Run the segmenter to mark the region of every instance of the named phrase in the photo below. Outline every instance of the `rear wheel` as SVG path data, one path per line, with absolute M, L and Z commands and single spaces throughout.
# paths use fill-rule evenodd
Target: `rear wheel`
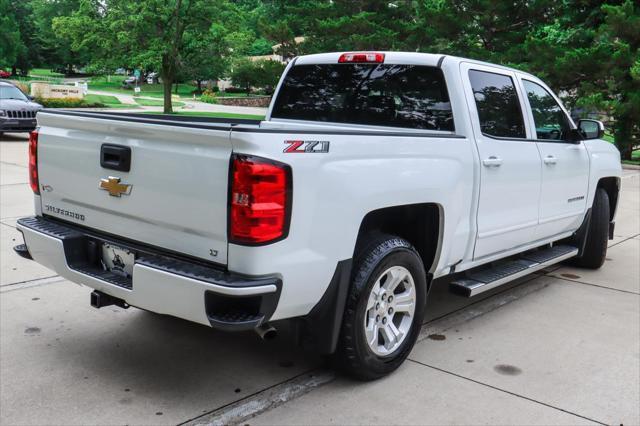
M 409 242 L 398 237 L 378 235 L 369 239 L 355 259 L 353 277 L 347 303 L 336 357 L 341 368 L 349 374 L 361 380 L 371 380 L 379 378 L 395 370 L 406 359 L 418 336 L 423 318 L 426 299 L 426 278 L 423 264 L 419 255 Z
M 606 255 L 609 230 L 610 209 L 608 193 L 602 188 L 598 188 L 595 195 L 589 226 L 586 238 L 585 248 L 581 257 L 575 259 L 573 263 L 577 266 L 592 269 L 598 269 L 603 265 Z

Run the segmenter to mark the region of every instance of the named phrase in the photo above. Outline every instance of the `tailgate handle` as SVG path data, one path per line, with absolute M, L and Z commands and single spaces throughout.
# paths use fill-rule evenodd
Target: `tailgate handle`
M 103 144 L 101 147 L 100 162 L 101 167 L 114 170 L 129 172 L 131 163 L 131 147 L 108 144 Z

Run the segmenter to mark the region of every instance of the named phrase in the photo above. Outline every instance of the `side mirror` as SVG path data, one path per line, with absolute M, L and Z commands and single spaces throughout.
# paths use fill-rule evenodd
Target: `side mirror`
M 580 132 L 585 140 L 595 139 L 599 139 L 603 137 L 605 130 L 604 125 L 601 121 L 588 119 L 580 119 L 578 122 L 578 128 Z
M 27 97 L 30 101 L 34 101 L 35 99 L 35 97 L 31 95 L 27 95 Z

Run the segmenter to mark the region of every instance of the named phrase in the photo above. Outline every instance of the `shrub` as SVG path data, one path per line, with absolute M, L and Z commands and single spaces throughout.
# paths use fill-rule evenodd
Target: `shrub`
M 200 98 L 200 101 L 213 104 L 217 103 L 217 97 L 215 92 L 209 89 L 206 89 L 203 93 Z
M 76 98 L 56 99 L 58 98 L 41 98 L 39 97 L 34 100 L 47 108 L 100 108 L 105 107 L 105 104 L 98 102 L 89 103 L 82 99 Z

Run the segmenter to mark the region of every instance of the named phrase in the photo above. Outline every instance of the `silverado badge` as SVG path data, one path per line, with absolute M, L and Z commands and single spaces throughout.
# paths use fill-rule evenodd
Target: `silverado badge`
M 99 188 L 108 191 L 110 196 L 120 197 L 122 195 L 128 195 L 131 193 L 132 185 L 120 183 L 121 179 L 116 177 L 109 176 L 109 177 L 100 181 Z

